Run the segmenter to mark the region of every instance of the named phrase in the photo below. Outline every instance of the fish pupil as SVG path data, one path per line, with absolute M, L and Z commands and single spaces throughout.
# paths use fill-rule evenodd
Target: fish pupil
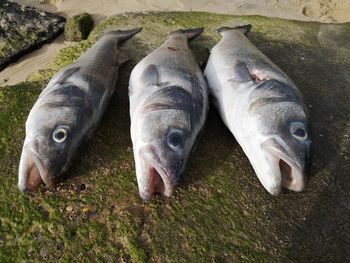
M 59 140 L 63 139 L 65 136 L 66 135 L 62 132 L 57 132 L 55 137 Z
M 54 140 L 55 141 L 59 143 L 63 142 L 66 139 L 67 135 L 67 130 L 60 128 L 58 129 L 54 132 L 53 138 Z
M 297 128 L 294 133 L 296 136 L 301 137 L 305 137 L 306 133 L 304 129 L 302 128 Z
M 179 135 L 175 134 L 174 134 L 170 136 L 169 140 L 169 144 L 175 147 L 179 145 L 181 143 L 181 139 Z

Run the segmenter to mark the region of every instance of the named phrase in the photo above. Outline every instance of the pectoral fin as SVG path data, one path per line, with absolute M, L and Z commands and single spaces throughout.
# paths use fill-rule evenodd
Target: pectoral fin
M 61 84 L 63 83 L 71 76 L 76 72 L 80 70 L 80 67 L 78 66 L 74 66 L 76 67 L 73 67 L 65 69 L 62 70 L 53 77 L 50 82 L 49 85 L 56 84 Z
M 157 67 L 153 64 L 149 64 L 143 72 L 141 78 L 142 83 L 147 86 L 154 86 L 158 85 L 159 74 L 158 71 Z
M 120 65 L 125 63 L 131 59 L 124 53 L 122 51 L 119 55 L 118 60 L 120 64 Z
M 232 80 L 239 82 L 248 82 L 253 80 L 251 76 L 247 66 L 244 62 L 238 60 L 234 67 Z

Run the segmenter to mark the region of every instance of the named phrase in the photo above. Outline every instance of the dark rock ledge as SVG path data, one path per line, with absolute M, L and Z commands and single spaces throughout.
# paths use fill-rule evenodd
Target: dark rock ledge
M 65 18 L 54 14 L 41 11 L 31 7 L 26 7 L 16 3 L 5 0 L 0 0 L 0 71 L 6 67 L 9 64 L 19 59 L 23 55 L 41 47 L 44 44 L 50 42 L 63 32 L 65 24 Z

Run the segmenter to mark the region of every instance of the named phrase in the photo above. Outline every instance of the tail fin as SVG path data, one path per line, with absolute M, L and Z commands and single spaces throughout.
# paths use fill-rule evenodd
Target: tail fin
M 251 31 L 252 25 L 250 24 L 246 24 L 248 25 L 244 25 L 235 27 L 225 27 L 225 26 L 218 29 L 218 32 L 221 34 L 227 31 L 236 30 L 240 31 L 241 32 L 246 35 Z
M 118 38 L 119 42 L 124 41 L 130 38 L 138 33 L 143 29 L 141 28 L 134 28 L 136 29 L 126 30 L 119 30 L 111 31 L 105 34 L 106 35 L 112 35 Z
M 192 28 L 188 29 L 179 29 L 170 33 L 170 34 L 177 33 L 182 33 L 186 35 L 189 41 L 194 39 L 201 34 L 204 30 L 204 28 Z

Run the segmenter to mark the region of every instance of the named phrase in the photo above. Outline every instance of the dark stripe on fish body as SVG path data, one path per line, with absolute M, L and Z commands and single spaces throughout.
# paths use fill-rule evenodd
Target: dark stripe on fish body
M 201 82 L 198 75 L 190 70 L 185 68 L 173 68 L 175 69 L 171 69 L 174 75 L 184 80 L 184 83 L 188 82 L 188 85 L 186 85 L 186 88 L 190 87 L 191 88 L 191 92 L 190 93 L 194 101 L 196 106 L 198 109 L 198 114 L 200 115 L 204 106 L 203 103 L 204 99 L 204 95 L 207 91 L 205 90 L 205 86 L 201 86 L 200 84 Z
M 201 82 L 200 81 L 197 74 L 189 69 L 187 68 L 181 68 L 177 67 L 175 68 L 170 68 L 168 69 L 171 74 L 175 76 L 178 76 L 179 78 L 184 80 L 184 82 L 188 82 L 192 88 L 192 90 L 200 90 L 204 89 L 202 87 L 197 84 Z
M 189 92 L 180 87 L 174 86 L 168 86 L 170 87 L 165 87 L 157 91 L 147 98 L 146 104 L 144 108 L 145 111 L 150 111 L 168 109 L 181 109 L 190 110 L 193 106 L 193 98 Z
M 147 112 L 161 110 L 170 110 L 172 109 L 177 110 L 181 110 L 189 112 L 191 117 L 191 125 L 193 125 L 199 120 L 201 112 L 203 105 L 202 101 L 195 99 L 189 92 L 182 88 L 177 86 L 170 86 L 162 88 L 147 98 L 147 101 L 144 107 L 144 112 Z
M 77 60 L 76 64 L 80 66 L 79 77 L 84 79 L 86 82 L 90 83 L 89 88 L 100 89 L 103 93 L 109 88 L 113 88 L 116 83 L 117 78 L 118 74 L 118 69 L 120 65 L 120 61 L 118 60 L 119 52 L 117 44 L 118 40 L 117 38 L 112 38 L 102 42 L 98 46 L 92 47 L 92 50 L 87 51 L 81 58 Z
M 99 63 L 82 70 L 81 73 L 85 77 L 88 82 L 92 84 L 95 88 L 102 89 L 103 93 L 107 87 L 108 89 L 111 83 L 114 82 L 115 85 L 115 81 L 117 77 L 118 68 L 119 64 L 111 65 L 107 68 L 106 63 L 102 65 Z
M 180 73 L 182 78 L 183 78 L 188 82 L 190 87 L 191 87 L 191 94 L 193 105 L 194 107 L 192 112 L 191 113 L 191 120 L 192 128 L 194 128 L 195 124 L 200 121 L 200 119 L 203 113 L 204 105 L 204 95 L 205 95 L 207 91 L 205 88 L 205 86 L 201 86 L 201 82 L 198 75 L 194 72 L 193 72 L 188 69 L 182 69 L 181 67 L 180 71 L 178 68 L 179 73 Z
M 287 103 L 293 103 L 297 104 L 302 105 L 301 100 L 293 88 L 287 84 L 283 82 L 274 79 L 265 81 L 254 89 L 250 95 L 249 100 L 253 101 L 249 106 L 248 111 L 255 111 L 264 106 L 269 104 L 286 102 Z
M 73 84 L 66 84 L 53 90 L 45 96 L 49 99 L 60 98 L 60 99 L 56 101 L 60 101 L 64 104 L 69 102 L 76 103 L 82 106 L 88 106 L 93 107 L 93 104 L 88 97 L 85 90 Z
M 97 94 L 97 96 L 88 96 L 84 90 L 77 86 L 72 84 L 67 84 L 69 85 L 62 86 L 52 91 L 45 96 L 44 100 L 49 102 L 44 103 L 39 107 L 49 109 L 66 107 L 70 108 L 78 113 L 78 118 L 83 120 L 87 120 L 88 118 L 92 117 L 94 111 L 98 108 L 102 95 L 103 94 Z M 79 116 L 82 114 L 84 116 Z
M 72 114 L 76 117 L 76 121 L 77 125 L 82 126 L 93 116 L 94 111 L 98 105 L 94 105 L 92 100 L 90 100 L 85 91 L 77 86 L 70 84 L 61 87 L 52 91 L 44 98 L 47 102 L 41 105 L 40 107 L 48 110 L 56 108 L 63 108 L 65 107 L 70 109 Z

